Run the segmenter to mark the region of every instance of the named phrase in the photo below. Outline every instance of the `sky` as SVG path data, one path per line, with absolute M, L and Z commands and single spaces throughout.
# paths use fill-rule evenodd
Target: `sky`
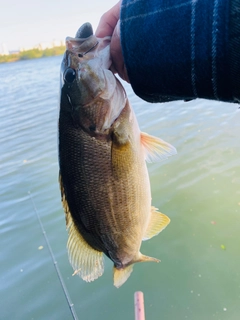
M 0 0 L 0 52 L 3 42 L 9 50 L 17 50 L 24 47 L 27 48 L 35 46 L 42 42 L 51 42 L 54 40 L 64 40 L 68 36 L 74 36 L 79 27 L 86 22 L 90 22 L 95 30 L 102 14 L 112 7 L 118 1 L 116 0 L 36 0 Z

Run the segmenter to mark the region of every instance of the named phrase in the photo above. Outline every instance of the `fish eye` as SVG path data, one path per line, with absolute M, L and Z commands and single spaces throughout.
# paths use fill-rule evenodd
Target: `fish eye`
M 68 83 L 73 83 L 73 81 L 74 81 L 76 77 L 76 73 L 74 69 L 70 68 L 66 69 L 66 70 L 64 74 L 64 81 Z

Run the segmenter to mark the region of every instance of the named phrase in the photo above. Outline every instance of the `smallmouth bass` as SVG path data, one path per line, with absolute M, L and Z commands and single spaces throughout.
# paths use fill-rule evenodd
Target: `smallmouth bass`
M 153 161 L 157 159 L 164 159 L 176 153 L 176 149 L 162 140 L 141 132 L 134 113 L 129 103 L 124 89 L 119 81 L 109 69 L 111 65 L 110 54 L 110 38 L 96 38 L 90 24 L 86 23 L 78 31 L 75 38 L 66 38 L 66 50 L 61 67 L 61 88 L 59 122 L 59 159 L 60 173 L 59 178 L 63 208 L 65 212 L 67 229 L 69 236 L 67 245 L 70 262 L 76 274 L 89 283 L 102 275 L 104 270 L 103 253 L 114 262 L 114 285 L 119 288 L 130 276 L 134 263 L 148 261 L 160 261 L 154 258 L 146 256 L 140 253 L 141 242 L 155 236 L 167 226 L 170 220 L 167 216 L 157 211 L 155 207 L 151 207 L 151 195 L 149 178 L 146 164 L 146 160 Z

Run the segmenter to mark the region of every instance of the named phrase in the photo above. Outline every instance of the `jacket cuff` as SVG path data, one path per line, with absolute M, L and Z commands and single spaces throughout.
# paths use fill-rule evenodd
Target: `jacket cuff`
M 235 102 L 240 102 L 240 0 L 232 0 L 230 6 L 230 10 L 229 33 L 229 55 L 231 75 L 231 82 L 233 90 L 233 97 Z
M 235 85 L 235 95 L 233 94 L 232 83 L 236 77 L 240 78 L 240 67 L 238 50 L 239 46 L 239 18 L 236 13 L 239 8 L 233 9 L 240 0 L 219 0 L 211 1 L 207 0 L 195 1 L 171 0 L 167 1 L 161 0 L 153 0 L 149 1 L 143 0 L 134 1 L 130 0 L 123 0 L 120 14 L 121 42 L 124 59 L 131 85 L 138 96 L 150 102 L 164 102 L 174 100 L 185 100 L 197 98 L 204 98 L 230 102 L 236 101 L 239 96 L 239 80 Z M 233 34 L 238 33 L 237 38 Z

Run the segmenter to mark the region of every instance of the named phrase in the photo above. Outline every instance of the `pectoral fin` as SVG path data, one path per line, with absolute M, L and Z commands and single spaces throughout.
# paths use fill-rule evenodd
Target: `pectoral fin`
M 111 158 L 111 160 L 113 175 L 115 178 L 120 179 L 125 176 L 125 178 L 127 174 L 133 170 L 134 162 L 132 161 L 133 157 L 133 152 L 131 144 L 127 133 L 123 126 L 121 124 L 113 131 L 112 136 Z
M 61 175 L 59 175 L 59 180 L 62 198 L 62 202 L 66 217 L 66 224 L 68 231 L 69 236 L 67 244 L 69 260 L 74 270 L 73 275 L 78 274 L 84 281 L 89 282 L 93 281 L 102 275 L 104 270 L 103 257 L 103 253 L 99 251 L 93 249 L 84 239 L 77 228 L 71 215 L 67 201 L 65 195 L 64 188 L 62 182 Z
M 153 162 L 166 159 L 170 156 L 177 154 L 177 150 L 170 144 L 159 138 L 155 137 L 143 132 L 141 132 L 141 143 L 144 149 L 145 155 L 145 160 L 148 162 Z
M 147 240 L 158 234 L 170 223 L 170 219 L 165 215 L 157 211 L 157 208 L 153 207 L 151 207 L 151 216 L 150 221 L 144 236 L 143 240 Z

